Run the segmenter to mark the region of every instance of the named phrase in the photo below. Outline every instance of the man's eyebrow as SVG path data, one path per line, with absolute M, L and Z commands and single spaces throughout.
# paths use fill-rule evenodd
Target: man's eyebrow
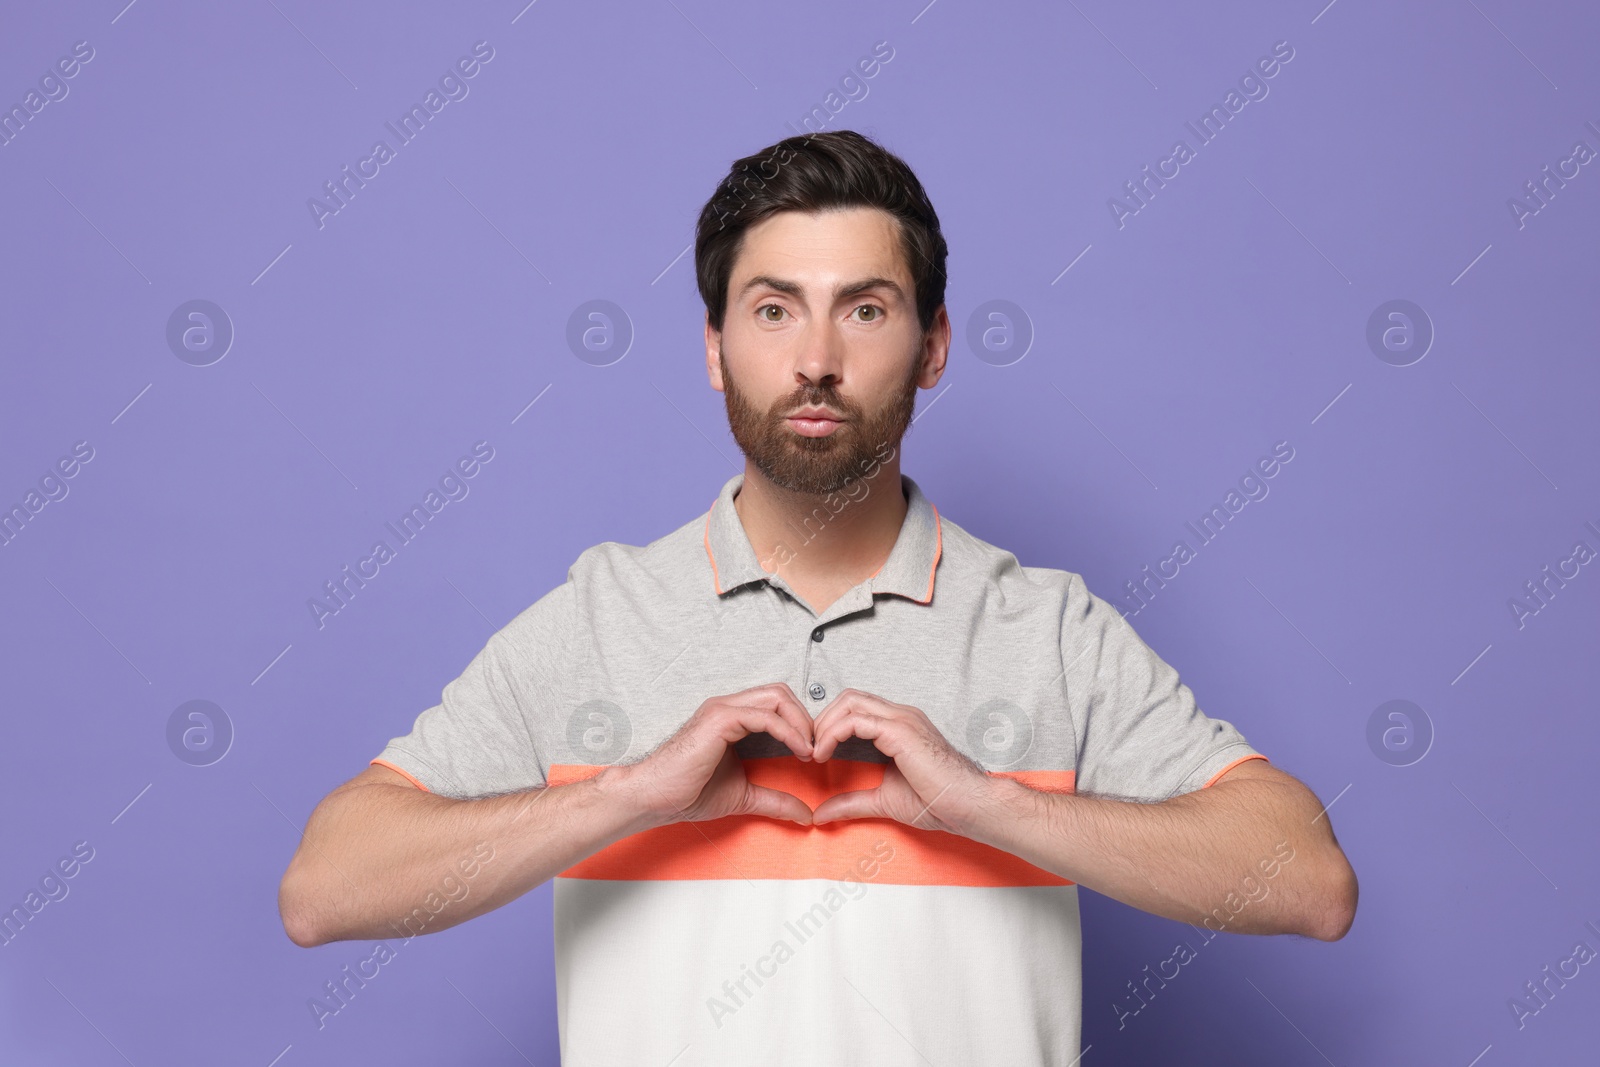
M 892 279 L 874 276 L 836 287 L 833 294 L 834 301 L 849 298 L 874 289 L 886 290 L 897 298 L 904 299 L 905 294 L 901 286 Z M 741 299 L 754 289 L 768 288 L 797 298 L 801 292 L 801 287 L 795 282 L 766 275 L 757 275 L 749 280 L 741 289 L 738 295 Z

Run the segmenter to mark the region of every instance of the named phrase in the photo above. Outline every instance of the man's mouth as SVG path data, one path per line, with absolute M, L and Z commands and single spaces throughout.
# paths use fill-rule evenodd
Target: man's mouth
M 797 433 L 807 437 L 823 437 L 831 434 L 844 422 L 843 418 L 824 408 L 803 408 L 795 414 L 787 417 L 786 421 Z

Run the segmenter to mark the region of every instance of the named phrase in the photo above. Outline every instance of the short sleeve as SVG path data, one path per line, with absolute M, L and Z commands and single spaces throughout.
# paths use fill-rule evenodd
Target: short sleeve
M 574 644 L 575 592 L 570 579 L 537 601 L 490 638 L 459 676 L 445 686 L 439 703 L 418 715 L 409 734 L 394 738 L 373 761 L 398 771 L 424 790 L 457 798 L 473 798 L 525 790 L 546 784 L 544 766 L 533 738 L 539 733 L 540 717 L 553 715 L 560 699 L 557 682 L 570 673 L 568 660 Z
M 1175 669 L 1160 658 L 1111 604 L 1091 593 L 1080 575 L 1073 574 L 1068 586 L 1062 632 L 1063 668 L 1068 702 L 1077 735 L 1077 789 L 1081 792 L 1152 803 L 1205 787 L 1224 770 L 1245 759 L 1266 757 L 1256 751 L 1230 722 L 1205 715 Z

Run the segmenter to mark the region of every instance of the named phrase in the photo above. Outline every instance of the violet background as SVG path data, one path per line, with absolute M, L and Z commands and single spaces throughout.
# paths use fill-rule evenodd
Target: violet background
M 0 1062 L 8 1064 L 554 1064 L 557 1050 L 548 884 L 489 916 L 411 943 L 320 1031 L 306 1002 L 371 943 L 295 948 L 276 915 L 277 884 L 310 809 L 432 704 L 494 631 L 557 583 L 579 551 L 603 539 L 643 545 L 703 512 L 741 460 L 704 373 L 691 249 L 694 218 L 731 160 L 786 136 L 880 40 L 894 56 L 825 127 L 863 130 L 908 160 L 928 188 L 947 232 L 954 352 L 939 392 L 923 394 L 905 465 L 947 517 L 1032 564 L 1076 571 L 1111 600 L 1281 440 L 1295 459 L 1131 621 L 1213 713 L 1318 792 L 1361 879 L 1360 914 L 1345 940 L 1220 937 L 1120 1031 L 1112 1003 L 1191 930 L 1084 891 L 1085 1064 L 1593 1063 L 1600 1034 L 1600 979 L 1588 966 L 1520 1030 L 1506 1002 L 1600 924 L 1594 793 L 1600 576 L 1590 564 L 1520 629 L 1507 602 L 1580 540 L 1600 549 L 1595 404 L 1600 164 L 1590 163 L 1520 229 L 1506 202 L 1581 139 L 1600 150 L 1599 17 L 1590 5 L 1470 0 L 1401 3 L 912 3 L 757 5 L 720 2 L 215 5 L 114 0 L 11 7 L 0 35 L 0 105 L 10 108 L 80 39 L 95 55 L 0 153 L 6 220 L 0 269 L 0 504 L 9 509 L 80 439 L 95 456 L 0 554 L 0 668 L 5 676 L 0 905 L 10 909 L 80 839 L 96 856 L 0 953 Z M 306 603 L 480 439 L 496 458 L 321 630 Z M 481 39 L 495 58 L 320 230 L 306 204 Z M 1121 229 L 1107 205 L 1281 39 L 1295 58 Z M 225 357 L 203 368 L 179 360 L 165 340 L 169 315 L 192 298 L 223 307 L 237 335 Z M 1424 359 L 1394 367 L 1367 346 L 1367 317 L 1397 297 L 1421 305 L 1437 333 Z M 168 717 L 193 698 L 218 703 L 236 734 L 222 760 L 192 767 L 167 747 Z M 624 358 L 599 367 L 568 348 L 568 318 L 592 298 L 619 304 L 635 333 Z M 1394 767 L 1368 747 L 1368 719 L 1394 698 L 1421 706 L 1435 735 L 1424 759 Z M 1017 363 L 969 346 L 967 324 L 990 299 L 1020 306 L 1034 338 Z

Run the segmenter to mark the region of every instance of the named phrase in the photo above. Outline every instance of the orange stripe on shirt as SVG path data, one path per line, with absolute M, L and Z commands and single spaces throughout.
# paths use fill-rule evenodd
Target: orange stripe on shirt
M 918 829 L 888 818 L 853 819 L 809 827 L 761 816 L 745 815 L 694 823 L 680 822 L 637 833 L 610 845 L 562 872 L 561 877 L 602 880 L 851 879 L 897 884 L 972 886 L 1025 886 L 1074 884 L 1004 851 L 948 832 Z M 819 764 L 784 756 L 742 760 L 751 783 L 791 793 L 814 809 L 825 799 L 842 792 L 878 787 L 887 764 L 835 759 Z M 1075 792 L 1075 771 L 989 772 L 1045 792 Z M 603 766 L 554 764 L 549 769 L 549 785 L 569 784 L 599 774 Z M 892 858 L 883 860 L 882 842 L 893 848 Z M 869 878 L 861 860 L 877 866 Z
M 424 792 L 431 792 L 431 790 L 413 775 L 404 769 L 387 760 L 380 758 L 375 758 L 369 761 L 369 765 L 379 765 L 398 773 L 414 786 Z
M 1260 753 L 1251 753 L 1232 761 L 1216 772 L 1203 784 L 1202 788 L 1207 788 L 1213 785 L 1234 768 L 1249 760 L 1261 759 L 1269 762 L 1268 757 Z

